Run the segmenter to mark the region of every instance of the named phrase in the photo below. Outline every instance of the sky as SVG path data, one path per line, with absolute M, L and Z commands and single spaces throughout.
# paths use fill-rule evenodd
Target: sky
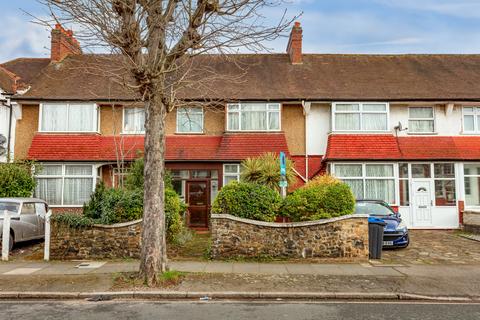
M 480 0 L 287 0 L 286 4 L 281 7 L 268 9 L 262 14 L 271 22 L 276 22 L 286 8 L 289 16 L 303 13 L 299 19 L 304 31 L 304 53 L 371 53 L 375 54 L 394 53 L 480 53 Z M 0 0 L 0 11 L 2 15 L 0 22 L 0 42 L 2 46 L 0 53 L 0 61 L 2 62 L 18 57 L 48 57 L 50 44 L 49 31 L 45 27 L 32 23 L 32 17 L 24 13 L 24 10 L 34 16 L 41 17 L 46 15 L 45 9 L 34 0 Z M 285 52 L 287 39 L 281 38 L 267 44 L 274 52 Z

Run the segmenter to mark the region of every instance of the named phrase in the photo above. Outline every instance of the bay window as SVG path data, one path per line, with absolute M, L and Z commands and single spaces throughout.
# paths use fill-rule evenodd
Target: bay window
M 98 129 L 98 112 L 96 104 L 88 103 L 43 103 L 40 108 L 40 132 L 96 132 Z
M 96 172 L 93 165 L 77 164 L 46 164 L 41 166 L 40 170 L 36 175 L 36 182 L 35 197 L 43 199 L 50 205 L 57 206 L 81 206 L 88 201 L 90 196 L 94 189 L 96 177 Z
M 383 200 L 391 204 L 395 203 L 395 183 L 394 164 L 334 164 L 332 167 L 334 175 L 349 185 L 357 199 L 366 199 Z
M 176 129 L 177 133 L 203 133 L 204 119 L 203 107 L 184 107 L 182 108 L 177 108 L 177 125 Z
M 465 201 L 465 205 L 469 207 L 480 207 L 480 163 L 473 163 L 475 164 L 467 163 L 464 164 Z
M 334 103 L 332 106 L 332 125 L 333 131 L 388 131 L 388 122 L 389 107 L 388 103 Z
M 227 104 L 227 131 L 280 131 L 280 104 L 276 103 L 239 103 L 237 104 Z
M 145 109 L 141 107 L 124 107 L 123 112 L 123 133 L 138 134 L 143 134 L 145 131 Z
M 409 133 L 434 133 L 435 129 L 434 108 L 432 107 L 409 107 Z
M 480 133 L 480 107 L 463 107 L 463 131 L 466 133 Z

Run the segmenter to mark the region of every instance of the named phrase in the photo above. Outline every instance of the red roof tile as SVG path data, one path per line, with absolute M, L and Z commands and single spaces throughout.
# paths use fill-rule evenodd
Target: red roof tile
M 37 134 L 34 138 L 28 154 L 29 159 L 33 159 L 41 161 L 115 161 L 119 159 L 131 160 L 137 158 L 144 150 L 144 136 L 104 136 L 93 134 L 64 135 L 50 134 Z M 189 135 L 175 136 L 167 136 L 166 141 L 166 161 L 199 161 L 240 160 L 250 157 L 254 157 L 266 152 L 273 152 L 288 151 L 285 137 L 283 133 L 276 134 L 230 134 L 222 136 L 193 136 Z
M 480 136 L 426 136 L 396 137 L 392 135 L 338 135 L 329 135 L 327 151 L 325 159 L 328 161 L 339 160 L 480 160 Z
M 324 156 L 318 155 L 310 155 L 308 158 L 308 179 L 310 179 L 317 175 L 318 173 L 322 171 L 323 167 L 322 161 L 323 157 Z M 307 176 L 306 175 L 306 167 L 305 156 L 291 156 L 291 158 L 294 162 L 294 166 L 296 171 L 303 177 Z

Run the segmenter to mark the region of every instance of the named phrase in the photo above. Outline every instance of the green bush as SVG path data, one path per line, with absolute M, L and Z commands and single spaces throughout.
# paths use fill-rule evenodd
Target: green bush
M 279 184 L 281 179 L 280 168 L 280 163 L 279 156 L 273 153 L 267 153 L 255 158 L 246 158 L 241 164 L 242 166 L 241 181 L 261 184 L 270 187 L 270 188 L 278 191 L 280 189 Z M 289 159 L 286 160 L 286 178 L 289 185 L 294 183 L 296 174 L 293 169 L 293 162 Z
M 212 213 L 219 214 L 230 214 L 238 217 L 263 221 L 274 221 L 276 215 L 281 202 L 281 198 L 277 192 L 266 186 L 254 183 L 237 182 L 233 181 L 221 189 L 212 207 Z
M 0 197 L 31 197 L 35 189 L 36 183 L 31 171 L 32 164 L 27 162 L 17 162 L 15 163 L 8 163 L 0 164 Z
M 61 214 L 56 214 L 51 217 L 52 221 L 54 221 L 68 226 L 74 228 L 80 228 L 89 227 L 95 224 L 94 220 L 88 217 L 81 215 L 70 213 L 59 213 Z
M 125 188 L 130 190 L 137 189 L 142 189 L 143 191 L 144 185 L 144 158 L 138 158 L 133 162 L 129 168 L 128 174 L 125 180 L 124 184 Z M 164 181 L 165 188 L 168 189 L 170 188 L 173 189 L 173 183 L 172 185 L 171 175 L 169 171 L 165 170 Z
M 165 214 L 167 232 L 169 239 L 173 241 L 173 242 L 177 242 L 177 236 L 184 232 L 183 214 L 186 210 L 187 206 L 173 189 L 169 188 L 165 190 Z
M 344 183 L 334 183 L 332 184 L 315 184 L 298 189 L 286 197 L 283 201 L 280 211 L 281 215 L 289 217 L 294 221 L 309 221 L 336 217 L 354 213 L 355 199 L 349 186 Z

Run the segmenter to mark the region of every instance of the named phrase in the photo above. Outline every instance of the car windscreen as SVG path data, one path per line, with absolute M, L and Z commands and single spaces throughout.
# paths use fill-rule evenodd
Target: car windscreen
M 384 205 L 380 203 L 370 202 L 357 202 L 356 204 L 355 213 L 358 214 L 378 215 L 381 216 L 395 215 L 395 213 L 391 211 L 391 209 Z
M 13 213 L 18 213 L 20 205 L 19 203 L 13 202 L 0 202 L 0 215 L 3 215 L 5 210 L 9 211 Z

